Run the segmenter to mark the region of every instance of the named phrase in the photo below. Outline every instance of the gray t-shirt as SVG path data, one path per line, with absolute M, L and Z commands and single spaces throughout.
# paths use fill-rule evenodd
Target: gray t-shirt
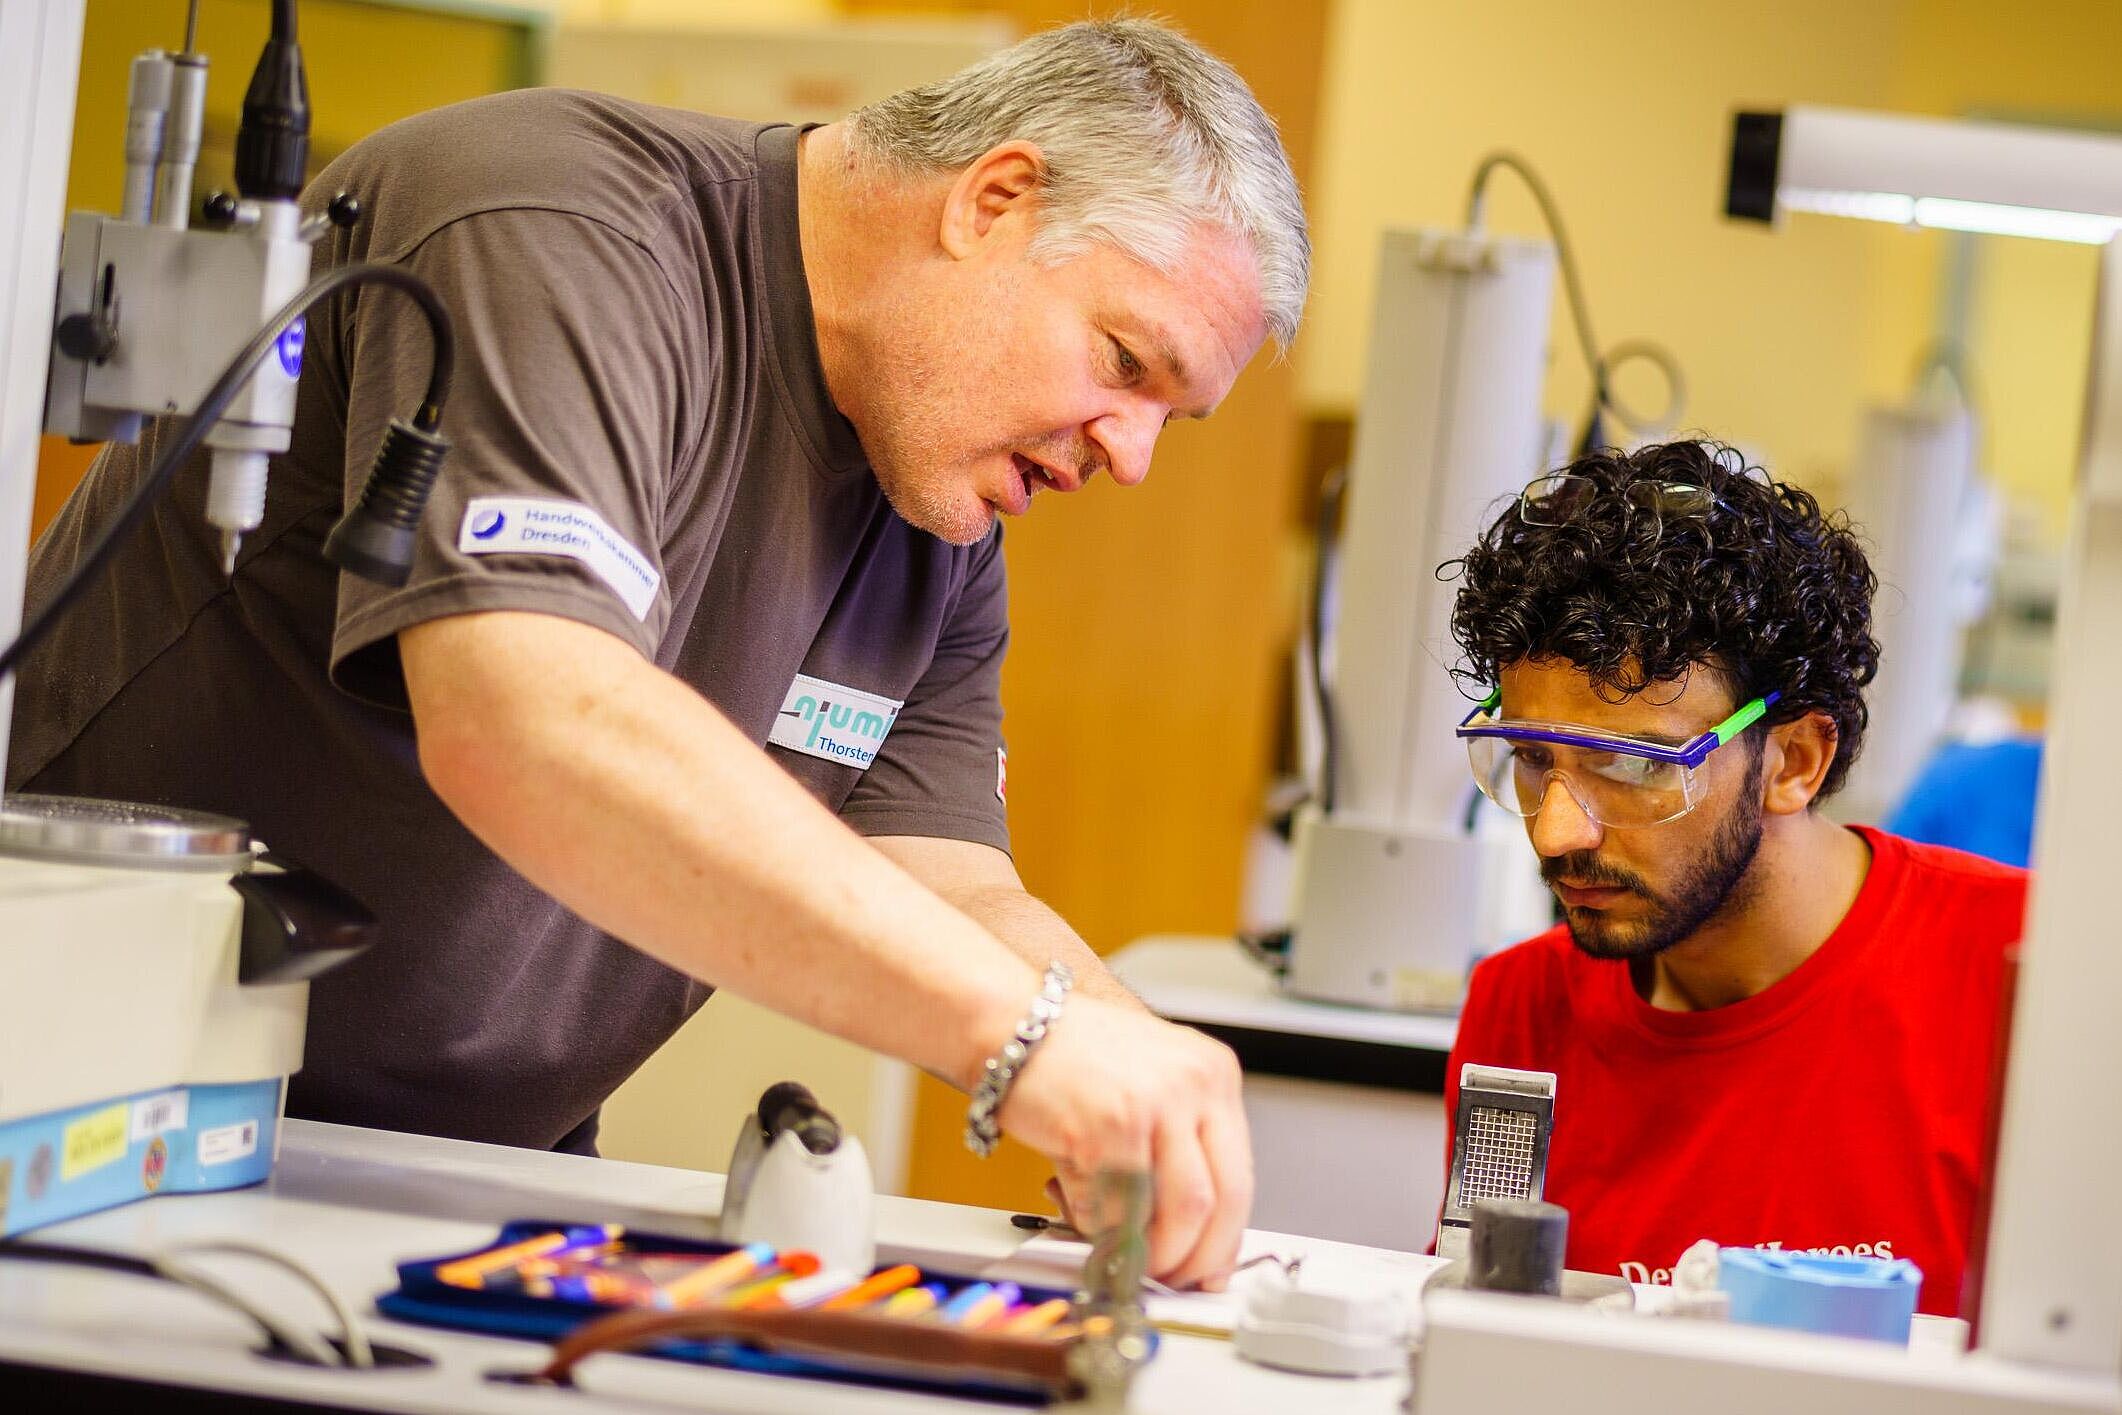
M 587 1145 L 599 1103 L 703 1002 L 709 990 L 593 928 L 519 876 L 454 819 L 422 779 L 393 636 L 410 625 L 459 612 L 498 609 L 546 612 L 607 629 L 704 694 L 816 797 L 861 833 L 939 836 L 1009 846 L 999 783 L 999 670 L 1007 637 L 1000 535 L 958 549 L 908 526 L 889 509 L 853 431 L 827 398 L 799 249 L 793 127 L 741 123 L 575 93 L 533 89 L 452 106 L 399 123 L 360 143 L 318 176 L 306 206 L 346 189 L 364 202 L 363 220 L 319 246 L 318 267 L 354 260 L 396 261 L 429 279 L 454 314 L 461 358 L 442 429 L 455 445 L 427 511 L 412 581 L 394 591 L 339 573 L 320 557 L 323 537 L 359 488 L 387 419 L 416 407 L 430 364 L 420 315 L 397 291 L 365 286 L 312 313 L 291 451 L 275 460 L 265 518 L 227 582 L 203 510 L 206 461 L 187 466 L 151 520 L 25 666 L 6 777 L 11 788 L 136 799 L 236 814 L 270 846 L 343 884 L 381 917 L 382 942 L 314 986 L 307 1054 L 289 1109 L 316 1118 L 534 1146 Z M 154 428 L 138 448 L 110 447 L 33 553 L 30 600 L 41 604 L 130 488 L 168 428 Z

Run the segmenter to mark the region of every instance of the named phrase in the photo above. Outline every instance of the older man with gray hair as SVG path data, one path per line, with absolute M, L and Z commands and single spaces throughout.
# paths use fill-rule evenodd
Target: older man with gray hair
M 289 1095 L 294 1114 L 517 1144 L 591 1150 L 601 1101 L 719 985 L 969 1089 L 968 1143 L 984 1153 L 1002 1128 L 1049 1155 L 1072 1192 L 1104 1166 L 1154 1166 L 1153 1270 L 1175 1282 L 1220 1281 L 1250 1208 L 1251 1163 L 1234 1059 L 1218 1043 L 1147 1016 L 1067 925 L 1025 891 L 1008 854 L 998 676 L 1008 632 L 997 515 L 1024 515 L 1037 492 L 1141 481 L 1164 423 L 1211 412 L 1269 333 L 1288 341 L 1304 300 L 1309 252 L 1300 198 L 1272 123 L 1229 67 L 1158 25 L 1115 21 L 1045 32 L 948 79 L 811 130 L 724 120 L 556 90 L 510 93 L 417 116 L 363 141 L 319 175 L 312 204 L 348 190 L 368 214 L 319 258 L 397 262 L 432 281 L 455 315 L 463 348 L 445 430 L 457 447 L 429 507 L 410 583 L 393 590 L 337 574 L 319 552 L 386 421 L 426 376 L 424 340 L 402 301 L 349 295 L 312 319 L 292 447 L 275 465 L 265 519 L 228 580 L 199 513 L 205 466 L 186 469 L 166 507 L 22 672 L 8 785 L 222 809 L 367 901 L 383 924 L 380 945 L 314 986 L 308 1062 Z M 33 554 L 32 607 L 62 579 L 161 442 L 109 449 Z

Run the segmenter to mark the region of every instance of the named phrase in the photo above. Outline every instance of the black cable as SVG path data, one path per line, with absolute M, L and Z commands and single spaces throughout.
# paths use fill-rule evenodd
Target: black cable
M 122 1273 L 183 1286 L 243 1316 L 259 1328 L 271 1348 L 291 1353 L 296 1359 L 311 1365 L 341 1365 L 328 1343 L 286 1323 L 219 1280 L 172 1263 L 167 1257 L 144 1259 L 120 1253 L 71 1245 L 16 1238 L 0 1241 L 0 1260 L 12 1259 Z M 313 1286 L 322 1286 L 307 1270 L 301 1270 Z
M 1325 666 L 1326 611 L 1327 584 L 1338 549 L 1341 513 L 1346 487 L 1346 469 L 1335 468 L 1322 481 L 1317 515 L 1315 558 L 1309 618 L 1312 686 L 1321 729 L 1321 757 L 1318 802 L 1322 813 L 1331 815 L 1336 807 L 1339 752 L 1336 706 Z
M 1508 151 L 1497 151 L 1486 156 L 1477 167 L 1470 187 L 1467 209 L 1467 226 L 1477 229 L 1482 225 L 1488 177 L 1499 167 L 1515 171 L 1531 193 L 1554 242 L 1565 293 L 1582 354 L 1593 385 L 1593 406 L 1587 423 L 1586 442 L 1600 439 L 1600 413 L 1610 414 L 1617 423 L 1640 434 L 1676 424 L 1685 406 L 1684 386 L 1676 359 L 1661 347 L 1644 340 L 1629 341 L 1601 355 L 1592 330 L 1587 300 L 1567 229 L 1551 191 L 1523 157 Z M 1659 419 L 1641 418 L 1618 402 L 1612 390 L 1611 372 L 1618 364 L 1637 357 L 1656 363 L 1666 376 L 1671 392 L 1667 409 Z
M 1290 964 L 1289 959 L 1292 930 L 1285 928 L 1276 930 L 1258 931 L 1239 931 L 1234 937 L 1243 954 L 1275 978 L 1286 977 Z
M 0 1259 L 12 1258 L 33 1262 L 78 1266 L 118 1272 L 162 1281 L 162 1276 L 151 1262 L 126 1254 L 70 1245 L 12 1238 L 0 1242 Z
M 0 683 L 4 683 L 30 649 L 40 642 L 95 575 L 103 569 L 125 537 L 134 530 L 171 481 L 178 467 L 196 450 L 281 335 L 312 306 L 341 289 L 362 284 L 378 284 L 397 289 L 414 299 L 426 316 L 434 348 L 430 378 L 414 424 L 421 432 L 432 432 L 438 427 L 452 378 L 455 355 L 453 332 L 445 307 L 424 280 L 401 267 L 371 263 L 340 266 L 313 281 L 270 318 L 238 352 L 117 513 L 52 597 L 26 622 L 13 642 L 0 652 Z

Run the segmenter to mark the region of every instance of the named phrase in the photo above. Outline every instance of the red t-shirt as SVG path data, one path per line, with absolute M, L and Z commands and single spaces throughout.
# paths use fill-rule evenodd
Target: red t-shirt
M 1847 916 L 1820 948 L 1788 977 L 1747 1000 L 1699 1013 L 1658 1010 L 1636 995 L 1626 964 L 1584 956 L 1562 925 L 1483 961 L 1474 971 L 1447 1074 L 1446 1115 L 1455 1115 L 1459 1069 L 1465 1062 L 1556 1072 L 1557 1086 L 1545 1198 L 1569 1208 L 1568 1266 L 1664 1284 L 1681 1252 L 1695 1240 L 1912 1259 L 1923 1271 L 1922 1310 L 1947 1316 L 1957 1312 L 1977 1186 L 2005 950 L 2021 936 L 2028 874 L 1966 854 L 1861 828 L 1873 854 L 1869 872 Z

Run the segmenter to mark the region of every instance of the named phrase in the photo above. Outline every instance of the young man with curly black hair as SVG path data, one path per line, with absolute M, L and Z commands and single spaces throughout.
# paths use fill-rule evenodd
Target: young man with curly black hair
M 1923 1310 L 1956 1312 L 1977 1184 L 2005 951 L 2021 934 L 2027 874 L 1956 852 L 1829 820 L 1816 807 L 1842 785 L 1868 724 L 1862 695 L 1878 664 L 1869 618 L 1875 579 L 1851 529 L 1800 488 L 1772 481 L 1717 444 L 1685 441 L 1586 457 L 1528 487 L 1464 556 L 1453 620 L 1463 677 L 1490 695 L 1460 728 L 1482 791 L 1525 822 L 1565 921 L 1475 968 L 1448 1074 L 1447 1114 L 1463 1062 L 1556 1072 L 1558 1087 L 1546 1196 L 1570 1209 L 1569 1266 L 1661 1283 L 1691 1241 L 1912 1259 L 1924 1271 Z

